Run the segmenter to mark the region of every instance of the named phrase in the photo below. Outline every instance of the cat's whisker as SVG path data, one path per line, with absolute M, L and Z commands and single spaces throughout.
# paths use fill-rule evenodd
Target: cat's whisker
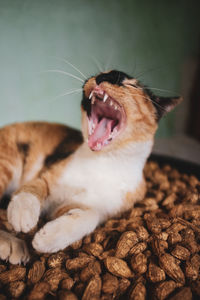
M 50 69 L 48 70 L 42 71 L 42 73 L 46 73 L 44 72 L 49 73 L 47 72 L 58 73 L 63 74 L 78 80 L 84 83 L 84 80 L 78 77 L 77 76 L 67 72 L 60 70 L 54 69 Z
M 148 99 L 150 98 L 143 96 L 139 96 L 153 103 L 163 111 L 166 112 L 168 111 L 160 105 L 155 101 L 151 99 Z
M 134 66 L 131 73 L 133 73 L 133 75 L 136 71 L 137 67 L 136 57 L 134 61 Z M 137 78 L 137 77 L 136 76 L 136 78 Z
M 100 63 L 97 59 L 97 58 L 93 56 L 91 57 L 94 62 L 98 68 L 100 72 L 103 72 L 103 69 Z
M 142 96 L 142 98 L 147 100 L 153 103 L 158 107 L 164 112 L 167 112 L 167 110 L 160 105 L 155 101 L 151 99 L 148 98 L 148 97 L 140 95 L 141 98 Z M 133 94 L 134 93 L 129 92 L 129 94 L 134 96 L 135 95 L 139 95 L 137 93 Z M 132 86 L 133 88 L 137 90 L 138 88 Z M 141 89 L 143 90 L 142 87 Z
M 147 87 L 151 90 L 163 91 L 164 92 L 177 94 L 177 92 L 165 89 L 156 88 L 152 87 Z
M 156 102 L 151 99 L 146 98 L 146 100 L 147 100 L 153 103 L 158 107 L 164 112 L 166 112 L 168 111 Z
M 113 59 L 114 53 L 114 51 L 111 51 L 109 54 L 105 64 L 105 70 L 111 69 L 110 68 L 110 67 L 112 64 L 111 63 Z
M 84 79 L 87 79 L 87 77 L 74 65 L 67 60 L 62 58 L 57 57 L 53 57 L 56 59 L 64 62 L 69 65 L 81 75 L 82 75 Z
M 150 99 L 147 97 L 143 96 L 141 97 L 153 103 L 158 107 L 164 112 L 167 112 L 167 110 L 160 105 L 155 101 L 151 99 Z
M 156 67 L 148 69 L 147 70 L 140 73 L 136 75 L 135 74 L 135 78 L 139 79 L 140 78 L 145 74 L 156 70 L 156 71 L 160 69 L 162 69 L 166 66 L 159 66 L 161 67 Z M 162 89 L 160 89 L 152 87 L 148 87 L 149 89 L 161 91 L 166 92 L 172 93 L 176 93 L 176 94 L 178 93 L 170 90 Z
M 137 90 L 137 89 L 141 90 L 145 90 L 143 89 L 148 88 L 150 90 L 155 90 L 169 93 L 178 94 L 177 92 L 171 90 L 156 88 L 147 86 L 149 87 L 145 87 L 145 85 L 142 89 L 142 87 L 135 87 L 132 85 L 130 85 L 131 87 Z
M 136 78 L 140 78 L 145 74 L 156 70 L 156 71 L 163 68 L 164 67 L 153 67 L 155 68 L 150 68 L 142 72 L 141 72 L 134 77 Z
M 57 98 L 63 97 L 67 95 L 69 95 L 81 92 L 83 90 L 81 89 L 75 89 L 70 91 L 69 91 L 59 95 L 54 98 L 54 100 L 59 99 Z

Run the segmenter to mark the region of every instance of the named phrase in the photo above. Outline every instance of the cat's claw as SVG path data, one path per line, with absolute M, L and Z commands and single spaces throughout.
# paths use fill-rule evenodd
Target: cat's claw
M 10 263 L 15 264 L 21 264 L 21 263 L 25 264 L 28 262 L 29 258 L 29 253 L 25 242 L 15 237 L 11 234 L 0 230 L 0 259 L 4 260 L 8 260 Z
M 15 230 L 15 231 L 19 232 L 21 231 L 25 233 L 29 232 L 31 229 L 35 227 L 38 221 L 40 213 L 40 203 L 36 196 L 32 194 L 23 192 L 14 196 L 9 204 L 7 213 L 8 215 L 8 220 L 12 225 Z

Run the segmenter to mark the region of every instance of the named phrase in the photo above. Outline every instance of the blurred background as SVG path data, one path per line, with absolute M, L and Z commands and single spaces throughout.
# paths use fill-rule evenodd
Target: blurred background
M 80 114 L 81 88 L 86 78 L 99 72 L 110 69 L 118 69 L 128 73 L 150 87 L 155 94 L 166 96 L 173 96 L 182 95 L 185 99 L 176 110 L 161 120 L 159 129 L 156 138 L 155 153 L 164 153 L 200 163 L 200 21 L 199 12 L 200 5 L 198 0 L 187 1 L 183 0 L 168 1 L 160 0 L 145 1 L 125 0 L 83 0 L 33 0 L 0 0 L 0 126 L 19 121 L 32 120 L 42 120 L 62 122 L 80 129 Z M 75 65 L 83 74 L 73 69 L 68 62 Z

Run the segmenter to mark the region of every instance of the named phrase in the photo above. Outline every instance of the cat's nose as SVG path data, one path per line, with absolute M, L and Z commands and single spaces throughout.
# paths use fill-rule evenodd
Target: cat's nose
M 99 95 L 103 95 L 102 96 L 104 95 L 104 90 L 99 86 L 97 84 L 93 91 L 94 92 Z
M 97 96 L 95 97 L 99 98 L 97 99 L 104 102 L 106 102 L 109 97 L 109 96 L 100 86 L 96 86 L 93 90 L 93 94 Z

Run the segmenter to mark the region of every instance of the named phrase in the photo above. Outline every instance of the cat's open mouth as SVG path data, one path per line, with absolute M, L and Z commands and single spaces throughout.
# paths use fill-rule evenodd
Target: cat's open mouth
M 125 114 L 124 110 L 120 104 L 106 93 L 101 88 L 97 86 L 93 90 L 90 94 L 89 98 L 91 102 L 91 114 L 88 118 L 88 144 L 91 149 L 95 151 L 99 151 L 100 150 L 111 142 L 121 132 L 125 125 Z

